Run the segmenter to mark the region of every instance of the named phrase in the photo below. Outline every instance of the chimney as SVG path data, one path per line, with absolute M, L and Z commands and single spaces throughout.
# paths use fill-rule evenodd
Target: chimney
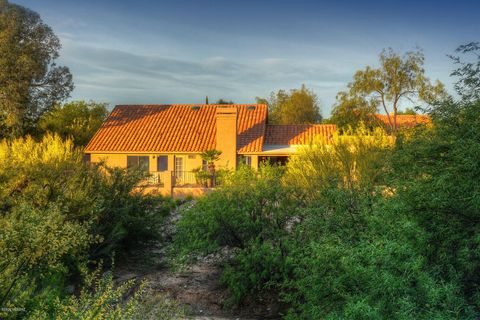
M 221 106 L 220 105 L 216 107 L 216 149 L 222 152 L 218 164 L 220 166 L 227 167 L 230 169 L 236 169 L 237 147 L 237 107 L 229 105 Z

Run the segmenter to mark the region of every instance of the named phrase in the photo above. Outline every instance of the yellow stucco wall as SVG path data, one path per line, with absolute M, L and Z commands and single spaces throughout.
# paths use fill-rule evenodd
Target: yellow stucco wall
M 157 163 L 157 156 L 166 154 L 135 154 L 99 153 L 91 153 L 91 162 L 96 163 L 104 161 L 107 166 L 113 167 L 126 168 L 127 166 L 127 155 L 142 156 L 149 156 L 149 168 L 150 172 L 158 172 Z M 168 171 L 173 171 L 174 169 L 175 157 L 183 159 L 184 163 L 184 171 L 191 171 L 202 166 L 202 160 L 199 154 L 168 154 Z
M 91 154 L 91 156 L 90 161 L 94 163 L 102 162 L 103 160 L 107 166 L 111 167 L 115 167 L 126 168 L 127 166 L 127 158 L 125 154 Z
M 187 196 L 199 197 L 206 193 L 211 192 L 212 189 L 192 187 L 188 187 L 172 188 L 172 181 L 165 177 L 170 176 L 169 172 L 174 171 L 175 158 L 183 158 L 184 164 L 184 171 L 191 171 L 202 166 L 202 159 L 200 154 L 135 154 L 101 153 L 92 153 L 89 160 L 93 163 L 97 163 L 103 161 L 108 166 L 112 167 L 127 168 L 127 155 L 144 156 L 149 156 L 149 166 L 150 172 L 158 172 L 157 163 L 157 156 L 162 155 L 168 155 L 168 171 L 160 174 L 165 176 L 161 179 L 164 183 L 163 187 L 153 186 L 149 186 L 141 189 L 146 193 L 157 193 L 168 196 L 169 195 L 178 198 L 183 198 Z M 259 155 L 249 155 L 251 158 L 251 165 L 253 169 L 258 169 L 259 162 L 258 161 Z M 223 162 L 219 160 L 216 164 L 217 168 L 223 168 L 227 165 Z M 232 158 L 228 161 L 236 161 L 236 156 L 234 160 Z M 228 169 L 232 169 L 232 166 L 228 165 Z

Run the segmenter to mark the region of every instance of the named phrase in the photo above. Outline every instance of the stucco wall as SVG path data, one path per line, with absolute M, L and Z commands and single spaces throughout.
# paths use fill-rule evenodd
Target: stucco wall
M 163 154 L 111 154 L 91 153 L 91 162 L 96 163 L 103 161 L 105 162 L 107 166 L 114 167 L 127 168 L 127 155 L 144 156 L 149 156 L 149 168 L 150 172 L 154 172 L 158 171 L 157 164 L 157 156 L 161 155 Z M 174 157 L 182 157 L 184 160 L 184 171 L 191 171 L 197 168 L 202 166 L 202 160 L 199 154 L 168 154 L 168 170 L 173 172 L 174 168 Z

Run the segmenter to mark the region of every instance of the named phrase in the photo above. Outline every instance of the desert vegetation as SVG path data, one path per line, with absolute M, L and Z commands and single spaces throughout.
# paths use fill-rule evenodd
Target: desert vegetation
M 441 82 L 431 82 L 425 75 L 423 54 L 418 50 L 402 56 L 388 49 L 380 54 L 380 68 L 367 67 L 354 74 L 353 81 L 338 95 L 331 119 L 322 118 L 316 93 L 304 86 L 289 91 L 281 90 L 257 101 L 268 104 L 274 124 L 334 122 L 341 128 L 331 139 L 315 141 L 300 148 L 284 167 L 263 163 L 257 172 L 244 164 L 235 173 L 214 168 L 219 152 L 213 149 L 202 154 L 208 168 L 198 169 L 197 178 L 208 186 L 218 185 L 216 190 L 179 208 L 179 201 L 155 194 L 143 194 L 140 182 L 147 178 L 145 172 L 108 167 L 103 163 L 92 164 L 83 161 L 83 148 L 108 114 L 107 104 L 90 101 L 66 101 L 75 86 L 69 68 L 57 65 L 61 42 L 39 15 L 31 10 L 0 0 L 0 197 L 0 319 L 182 319 L 189 313 L 178 303 L 153 290 L 146 281 L 115 281 L 113 274 L 116 266 L 128 264 L 130 256 L 149 256 L 159 242 L 171 268 L 180 270 L 198 260 L 227 249 L 231 258 L 222 260 L 220 284 L 229 290 L 227 298 L 219 303 L 225 308 L 241 308 L 253 301 L 275 301 L 278 305 L 277 319 L 478 319 L 480 315 L 480 75 L 479 44 L 474 42 L 460 46 L 452 57 L 456 93 L 449 95 Z M 402 112 L 427 114 L 432 122 L 412 128 L 397 127 L 396 118 L 404 98 L 417 99 L 423 104 Z M 388 114 L 389 127 L 385 129 L 370 121 L 381 106 Z M 168 221 L 174 231 L 168 244 L 161 231 Z M 220 98 L 219 104 L 231 102 Z M 171 219 L 174 211 L 178 219 Z

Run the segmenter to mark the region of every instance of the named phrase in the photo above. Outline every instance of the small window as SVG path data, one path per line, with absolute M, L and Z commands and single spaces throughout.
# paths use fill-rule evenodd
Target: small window
M 157 156 L 157 171 L 161 172 L 169 170 L 168 169 L 168 156 L 166 155 L 159 155 L 161 156 Z
M 140 169 L 140 170 L 148 172 L 149 170 L 149 157 L 147 156 L 127 156 L 127 169 Z
M 208 164 L 206 160 L 202 160 L 202 170 L 204 171 L 208 171 Z

